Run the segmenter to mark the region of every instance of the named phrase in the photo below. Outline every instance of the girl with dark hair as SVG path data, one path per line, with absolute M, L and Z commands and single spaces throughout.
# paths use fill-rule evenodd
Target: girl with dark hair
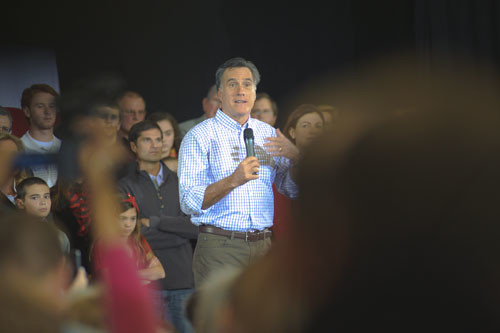
M 150 246 L 147 241 L 142 235 L 140 231 L 140 224 L 138 221 L 139 210 L 135 198 L 129 194 L 125 194 L 120 197 L 120 201 L 119 230 L 120 239 L 123 243 L 129 254 L 135 261 L 139 272 L 139 276 L 142 280 L 144 284 L 148 284 L 152 281 L 165 278 L 165 271 L 157 257 L 153 253 Z M 102 263 L 101 252 L 99 241 L 97 241 L 92 250 L 92 260 L 96 274 L 102 274 L 104 267 Z

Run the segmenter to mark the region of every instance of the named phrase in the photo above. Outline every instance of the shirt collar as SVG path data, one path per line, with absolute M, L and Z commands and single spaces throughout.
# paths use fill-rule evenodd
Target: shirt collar
M 232 130 L 239 131 L 243 130 L 247 128 L 251 125 L 253 124 L 253 118 L 249 115 L 247 122 L 242 125 L 241 125 L 236 121 L 223 112 L 220 108 L 217 112 L 215 118 L 218 122 L 219 122 L 224 126 Z

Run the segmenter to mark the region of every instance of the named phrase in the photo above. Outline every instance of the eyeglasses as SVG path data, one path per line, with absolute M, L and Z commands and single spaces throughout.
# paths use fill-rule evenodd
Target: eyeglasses
M 115 121 L 119 120 L 119 116 L 115 114 L 103 113 L 101 113 L 97 115 L 97 117 L 106 121 Z
M 11 133 L 11 128 L 6 126 L 0 126 L 0 132 L 7 133 L 11 134 L 9 133 Z

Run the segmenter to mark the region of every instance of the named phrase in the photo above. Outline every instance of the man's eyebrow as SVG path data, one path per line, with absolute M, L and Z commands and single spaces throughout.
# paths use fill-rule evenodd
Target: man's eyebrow
M 234 78 L 230 78 L 225 82 L 236 81 L 238 80 Z M 251 78 L 244 78 L 243 81 L 252 81 L 253 83 L 253 79 Z

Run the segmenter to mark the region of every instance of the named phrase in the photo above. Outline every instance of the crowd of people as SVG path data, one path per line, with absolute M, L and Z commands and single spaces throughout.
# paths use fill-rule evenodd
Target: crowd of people
M 294 181 L 296 166 L 305 147 L 321 133 L 326 123 L 325 111 L 314 105 L 300 105 L 291 114 L 283 132 L 274 128 L 278 114 L 277 104 L 268 93 L 255 93 L 261 76 L 254 64 L 242 58 L 233 58 L 221 65 L 216 71 L 216 81 L 202 100 L 203 116 L 179 123 L 172 114 L 163 111 L 147 112 L 145 99 L 139 92 L 118 89 L 104 98 L 98 94 L 71 92 L 66 99 L 47 84 L 34 84 L 24 90 L 20 100 L 29 128 L 21 138 L 12 135 L 13 121 L 8 109 L 0 108 L 0 147 L 4 160 L 1 177 L 1 215 L 15 214 L 19 219 L 27 216 L 48 226 L 56 233 L 62 257 L 66 258 L 67 286 L 72 281 L 82 290 L 110 282 L 115 273 L 109 272 L 109 246 L 118 244 L 137 269 L 136 278 L 144 288 L 156 319 L 165 324 L 161 328 L 192 333 L 194 320 L 187 317 L 186 305 L 203 283 L 216 270 L 229 267 L 244 267 L 266 253 L 274 241 L 287 233 L 292 202 L 297 197 L 298 189 Z M 110 188 L 106 190 L 104 202 L 112 200 L 116 209 L 100 208 L 101 202 L 96 202 L 104 184 L 93 181 L 97 172 L 110 175 Z M 247 127 L 254 130 L 255 156 L 247 156 L 242 133 Z M 83 157 L 88 145 L 92 154 L 104 153 L 111 166 L 100 166 L 90 156 Z M 81 142 L 74 145 L 74 136 L 68 139 L 56 137 L 57 133 L 70 133 L 76 121 Z M 77 171 L 69 174 L 61 171 L 71 158 L 76 159 Z M 99 209 L 113 211 L 111 221 L 98 221 Z M 79 95 L 94 100 L 75 108 Z M 101 311 L 111 316 L 114 309 L 101 306 Z M 64 117 L 75 110 L 82 112 L 78 116 Z M 115 230 L 107 236 L 101 229 Z M 106 327 L 101 319 L 97 326 Z M 68 150 L 78 151 L 68 155 Z M 109 227 L 98 225 L 115 224 Z
M 257 92 L 261 74 L 251 61 L 232 57 L 215 70 L 215 83 L 202 100 L 203 116 L 179 123 L 172 114 L 162 111 L 148 112 L 146 100 L 137 92 L 116 90 L 109 94 L 79 94 L 86 98 L 83 108 L 74 94 L 69 101 L 45 84 L 36 84 L 24 90 L 20 102 L 30 128 L 20 139 L 10 134 L 13 126 L 9 111 L 0 107 L 0 310 L 0 330 L 14 332 L 275 332 L 356 331 L 378 328 L 388 331 L 494 331 L 498 329 L 497 297 L 498 207 L 499 106 L 496 79 L 453 70 L 438 76 L 416 75 L 415 67 L 393 61 L 384 67 L 371 70 L 345 83 L 324 87 L 326 97 L 316 104 L 301 104 L 289 112 L 278 111 L 277 103 L 268 93 Z M 56 123 L 69 128 L 78 122 L 79 136 L 58 139 Z M 65 123 L 65 108 L 83 110 Z M 277 118 L 286 113 L 283 129 L 275 128 Z M 66 168 L 71 157 L 78 168 Z

